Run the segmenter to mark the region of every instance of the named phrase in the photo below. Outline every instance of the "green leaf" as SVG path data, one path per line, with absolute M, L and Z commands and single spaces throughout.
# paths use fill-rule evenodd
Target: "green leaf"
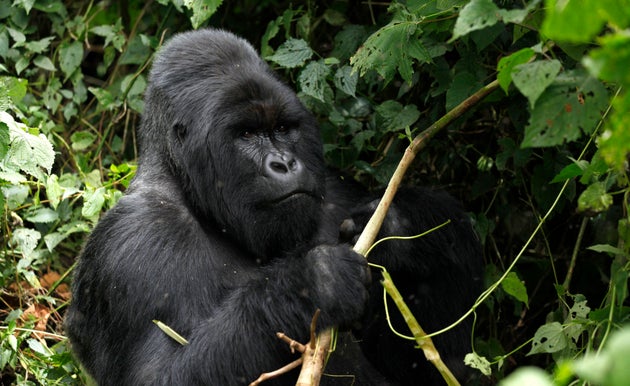
M 312 49 L 309 47 L 307 42 L 301 39 L 290 38 L 290 39 L 284 42 L 276 51 L 273 55 L 266 57 L 266 59 L 270 60 L 286 68 L 291 68 L 300 67 L 304 65 L 306 61 L 312 57 L 313 53 Z
M 56 174 L 52 174 L 47 177 L 45 187 L 46 191 L 46 195 L 53 209 L 56 209 L 61 200 L 61 196 L 63 192 L 61 187 L 58 182 L 58 177 Z
M 43 134 L 35 135 L 28 132 L 26 126 L 20 123 L 16 123 L 10 115 L 5 112 L 0 112 L 0 121 L 6 124 L 9 128 L 10 140 L 10 145 L 7 154 L 7 164 L 16 170 L 20 170 L 37 177 L 40 172 L 40 168 L 44 168 L 49 174 L 53 164 L 55 154 L 52 145 Z
M 562 182 L 575 177 L 582 176 L 584 171 L 588 165 L 588 161 L 582 160 L 568 165 L 561 170 L 553 179 L 550 183 L 555 183 Z
M 452 41 L 473 31 L 482 29 L 496 24 L 499 20 L 499 8 L 490 0 L 472 0 L 461 10 L 454 27 Z
M 37 0 L 14 0 L 13 5 L 14 7 L 19 6 L 21 6 L 25 11 L 27 15 L 29 14 L 32 8 L 36 1 Z
M 44 207 L 40 207 L 25 217 L 29 221 L 35 223 L 50 223 L 56 221 L 59 217 L 57 212 L 49 208 Z
M 90 28 L 90 32 L 105 38 L 105 42 L 104 46 L 107 48 L 111 44 L 116 50 L 121 51 L 125 43 L 125 35 L 123 29 L 122 23 L 122 19 L 118 18 L 115 25 L 101 25 Z
M 24 79 L 6 76 L 2 76 L 0 79 L 0 111 L 6 111 L 11 105 L 15 105 L 23 99 L 27 91 L 28 80 Z
M 607 244 L 598 244 L 587 247 L 587 249 L 602 253 L 607 253 L 611 255 L 615 255 L 626 256 L 628 255 L 621 249 Z
M 531 112 L 529 123 L 526 129 L 521 147 L 539 147 L 554 146 L 579 139 L 583 133 L 590 135 L 602 117 L 602 113 L 608 104 L 608 92 L 601 82 L 581 71 L 559 74 L 554 83 L 546 89 L 538 99 L 535 107 Z
M 84 53 L 83 44 L 77 41 L 75 41 L 71 43 L 65 42 L 61 43 L 59 49 L 59 65 L 61 70 L 65 75 L 65 81 L 78 69 L 82 62 Z
M 101 187 L 95 190 L 87 190 L 84 194 L 84 204 L 82 210 L 82 216 L 88 219 L 93 219 L 97 218 L 104 204 L 105 200 L 104 193 L 105 195 L 105 189 Z
M 34 64 L 39 67 L 45 70 L 53 72 L 57 70 L 56 69 L 53 63 L 47 56 L 39 55 L 33 60 Z
M 562 66 L 560 62 L 555 60 L 536 61 L 531 63 L 525 63 L 515 66 L 512 71 L 512 78 L 515 85 L 523 95 L 527 97 L 532 108 L 534 108 L 536 101 L 548 86 L 551 85 L 556 78 Z
M 487 376 L 490 376 L 492 372 L 491 369 L 491 365 L 489 361 L 484 357 L 480 356 L 476 353 L 467 353 L 464 359 L 464 363 L 468 366 L 478 370 L 483 374 Z
M 120 106 L 121 102 L 115 99 L 111 92 L 105 89 L 94 87 L 89 87 L 88 89 L 91 93 L 95 95 L 98 101 L 100 106 L 104 107 L 107 110 L 114 110 Z
M 328 86 L 326 79 L 331 69 L 320 61 L 313 61 L 306 65 L 300 73 L 298 79 L 299 86 L 302 92 L 315 98 L 325 103 L 325 91 Z
M 376 112 L 381 119 L 377 119 L 377 123 L 380 127 L 380 131 L 385 132 L 391 132 L 404 131 L 406 127 L 413 125 L 420 116 L 420 113 L 415 105 L 408 105 L 404 106 L 399 102 L 392 100 L 387 100 L 375 108 Z
M 506 57 L 500 58 L 497 68 L 498 73 L 497 78 L 502 89 L 507 93 L 509 86 L 512 81 L 512 69 L 516 66 L 528 62 L 535 54 L 534 50 L 530 48 L 524 48 Z
M 194 29 L 198 28 L 215 13 L 218 8 L 221 4 L 223 0 L 184 0 L 184 4 L 188 9 L 192 10 L 192 16 L 190 17 L 191 23 Z
M 464 70 L 455 74 L 450 87 L 447 91 L 446 98 L 446 109 L 449 111 L 459 104 L 483 86 L 482 82 L 472 73 Z
M 423 45 L 417 35 L 421 32 L 416 22 L 392 22 L 371 35 L 350 59 L 351 65 L 363 76 L 370 70 L 374 70 L 383 77 L 386 83 L 392 80 L 397 71 L 406 83 L 411 83 L 413 72 L 413 58 L 422 63 L 428 63 L 432 61 L 431 55 Z
M 358 81 L 358 74 L 353 71 L 352 67 L 345 65 L 337 70 L 334 76 L 333 82 L 337 88 L 342 91 L 346 94 L 355 97 L 356 89 Z
M 73 150 L 78 151 L 82 151 L 86 149 L 92 145 L 96 139 L 96 135 L 91 132 L 92 131 L 79 131 L 72 134 L 70 138 L 72 142 L 71 146 Z
M 630 63 L 630 31 L 626 30 L 599 39 L 600 47 L 593 50 L 583 60 L 585 67 L 595 76 L 601 79 L 612 82 L 617 82 L 630 87 L 630 74 L 628 70 L 628 63 Z
M 521 386 L 525 385 L 530 386 L 552 386 L 556 385 L 545 371 L 536 367 L 520 367 L 499 383 L 499 386 Z
M 543 34 L 549 38 L 554 40 L 577 43 L 588 43 L 599 33 L 604 25 L 605 21 L 598 8 L 606 8 L 601 5 L 601 0 L 545 0 L 545 5 L 546 15 L 541 28 Z
M 627 156 L 630 152 L 630 114 L 627 112 L 630 111 L 630 94 L 626 92 L 614 100 L 613 105 L 613 112 L 609 116 L 602 133 L 598 138 L 598 143 L 601 154 L 608 164 L 620 170 L 626 169 Z
M 567 337 L 564 333 L 562 325 L 557 322 L 552 322 L 539 327 L 534 336 L 531 350 L 527 355 L 546 353 L 552 353 L 560 351 L 567 347 L 568 343 Z
M 524 282 L 519 279 L 518 275 L 514 272 L 510 272 L 506 277 L 501 283 L 503 290 L 510 295 L 516 299 L 528 305 L 528 299 L 527 290 L 524 284 Z
M 605 211 L 612 205 L 613 201 L 612 195 L 607 193 L 606 184 L 603 182 L 595 182 L 587 187 L 587 189 L 578 197 L 578 211 L 580 212 L 599 213 Z
M 33 229 L 23 228 L 19 228 L 14 230 L 11 238 L 12 244 L 16 246 L 20 251 L 25 258 L 31 256 L 37 245 L 41 237 L 41 233 Z
M 40 54 L 45 52 L 48 48 L 50 44 L 55 38 L 51 36 L 52 37 L 48 37 L 35 41 L 29 41 L 24 44 L 25 48 L 32 53 Z
M 29 348 L 37 353 L 42 355 L 46 357 L 50 356 L 51 354 L 50 350 L 42 343 L 43 339 L 42 341 L 35 339 L 28 339 L 27 341 Z

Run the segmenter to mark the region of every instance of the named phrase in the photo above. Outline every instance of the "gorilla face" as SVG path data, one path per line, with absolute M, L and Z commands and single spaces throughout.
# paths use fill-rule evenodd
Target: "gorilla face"
M 292 249 L 314 233 L 318 227 L 324 190 L 324 173 L 319 132 L 314 119 L 301 104 L 293 92 L 276 78 L 247 43 L 248 50 L 243 50 L 243 41 L 236 45 L 233 38 L 222 41 L 214 35 L 212 40 L 205 40 L 203 33 L 193 36 L 198 42 L 191 42 L 189 36 L 175 37 L 153 67 L 151 85 L 146 94 L 147 111 L 161 111 L 161 117 L 146 117 L 143 122 L 141 144 L 144 148 L 142 158 L 153 159 L 151 149 L 169 155 L 168 167 L 183 186 L 188 203 L 206 220 L 212 220 L 235 238 L 246 243 L 250 250 L 261 257 Z M 159 149 L 156 143 L 165 143 L 166 149 Z

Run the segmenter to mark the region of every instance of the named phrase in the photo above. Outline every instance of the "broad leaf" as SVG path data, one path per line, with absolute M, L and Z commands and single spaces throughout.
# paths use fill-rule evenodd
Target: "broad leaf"
M 515 66 L 512 71 L 512 78 L 515 85 L 523 95 L 527 97 L 532 108 L 534 108 L 536 101 L 548 86 L 552 84 L 560 71 L 561 67 L 561 63 L 557 60 L 546 60 L 544 61 L 537 61 L 530 63 L 525 63 Z
M 537 100 L 536 107 L 532 110 L 529 123 L 525 130 L 525 135 L 521 147 L 539 147 L 554 146 L 579 139 L 582 134 L 591 134 L 601 118 L 603 110 L 607 107 L 608 99 L 607 91 L 601 82 L 583 72 L 578 71 L 559 75 L 553 84 L 547 88 Z
M 311 58 L 314 53 L 305 40 L 292 38 L 283 43 L 276 51 L 273 55 L 267 57 L 266 59 L 273 61 L 283 67 L 292 68 L 303 66 L 307 60 Z
M 552 353 L 560 351 L 567 347 L 568 339 L 564 333 L 562 325 L 557 322 L 552 322 L 539 327 L 534 336 L 531 350 L 527 355 L 546 353 Z
M 330 72 L 330 68 L 324 64 L 318 61 L 312 61 L 301 71 L 298 80 L 299 85 L 302 92 L 315 98 L 325 103 L 325 91 L 327 87 L 330 87 L 325 80 Z

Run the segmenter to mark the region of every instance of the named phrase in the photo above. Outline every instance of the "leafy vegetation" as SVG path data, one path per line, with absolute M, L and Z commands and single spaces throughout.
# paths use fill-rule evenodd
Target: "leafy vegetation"
M 386 184 L 410 138 L 483 86 L 497 79 L 501 87 L 432 141 L 418 157 L 407 183 L 441 186 L 460 198 L 470 211 L 485 249 L 487 291 L 474 307 L 477 319 L 468 363 L 479 370 L 474 383 L 566 385 L 577 379 L 594 384 L 624 385 L 629 383 L 628 285 L 630 238 L 628 155 L 630 148 L 630 2 L 626 0 L 530 0 L 413 0 L 384 3 L 335 1 L 314 2 L 189 0 L 127 1 L 0 0 L 0 208 L 1 246 L 0 371 L 3 384 L 80 384 L 88 382 L 70 355 L 62 326 L 72 268 L 83 241 L 102 213 L 116 204 L 135 172 L 136 147 L 134 129 L 138 123 L 150 60 L 165 38 L 178 30 L 218 25 L 247 37 L 298 92 L 303 102 L 319 117 L 328 161 L 372 188 Z

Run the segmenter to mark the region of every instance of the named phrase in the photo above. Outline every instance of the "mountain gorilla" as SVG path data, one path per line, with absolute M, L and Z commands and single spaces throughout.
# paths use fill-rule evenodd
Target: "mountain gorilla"
M 176 35 L 157 55 L 151 72 L 142 124 L 139 129 L 139 168 L 125 196 L 99 222 L 82 251 L 73 282 L 73 300 L 67 315 L 67 332 L 77 357 L 100 385 L 246 385 L 261 374 L 288 364 L 297 357 L 274 333 L 281 331 L 301 342 L 309 341 L 309 326 L 316 309 L 322 309 L 317 328 L 339 326 L 342 332 L 326 372 L 344 377 L 324 376 L 322 385 L 402 385 L 440 384 L 440 377 L 412 342 L 395 337 L 386 324 L 378 272 L 370 273 L 365 259 L 339 240 L 342 221 L 351 238 L 362 229 L 375 206 L 375 199 L 354 185 L 326 171 L 317 123 L 291 90 L 276 77 L 247 42 L 222 30 L 203 30 Z M 457 319 L 472 304 L 478 292 L 480 272 L 480 249 L 470 224 L 456 202 L 444 194 L 425 189 L 412 189 L 399 192 L 380 234 L 415 235 L 451 219 L 450 225 L 417 240 L 385 243 L 370 254 L 370 260 L 387 267 L 420 323 L 431 332 Z M 464 374 L 463 356 L 470 347 L 470 323 L 466 323 L 434 339 L 444 359 L 456 374 Z M 181 346 L 152 322 L 162 321 L 190 342 Z M 294 385 L 297 371 L 266 383 L 270 385 Z M 392 307 L 393 323 L 400 331 L 408 332 Z

